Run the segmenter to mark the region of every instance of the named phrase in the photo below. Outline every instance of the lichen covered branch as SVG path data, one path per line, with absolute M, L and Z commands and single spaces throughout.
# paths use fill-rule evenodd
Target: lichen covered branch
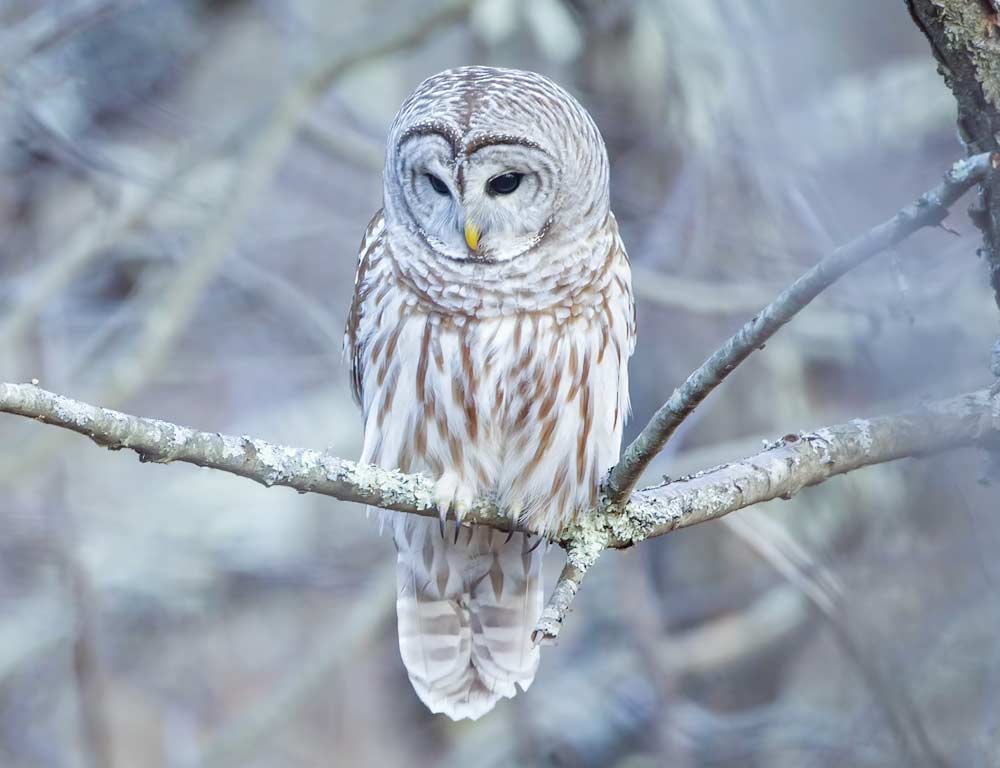
M 532 634 L 532 640 L 537 644 L 552 644 L 558 636 L 562 624 L 580 587 L 589 566 L 582 566 L 568 557 L 556 584 L 545 606 Z
M 635 492 L 618 515 L 608 505 L 563 533 L 568 561 L 536 629 L 536 640 L 554 640 L 585 573 L 605 548 L 627 548 L 638 542 L 713 519 L 738 510 L 778 498 L 788 499 L 802 489 L 856 469 L 907 457 L 924 455 L 968 445 L 1000 444 L 1000 399 L 985 389 L 953 398 L 929 403 L 911 411 L 870 419 L 859 419 L 809 432 L 788 434 L 750 457 Z
M 942 74 L 954 97 L 958 109 L 957 120 L 958 133 L 969 154 L 1000 151 L 1000 27 L 998 21 L 1000 10 L 994 2 L 991 7 L 980 0 L 905 0 L 912 17 L 929 42 Z M 978 202 L 969 210 L 974 222 L 983 234 L 982 256 L 988 267 L 996 303 L 1000 308 L 1000 171 L 989 176 L 980 186 Z
M 233 436 L 199 431 L 160 420 L 134 416 L 110 409 L 97 407 L 52 393 L 33 385 L 0 383 L 0 411 L 28 417 L 88 436 L 98 444 L 113 450 L 126 449 L 135 451 L 142 461 L 158 463 L 183 462 L 240 475 L 266 486 L 284 486 L 303 492 L 313 492 L 348 501 L 427 516 L 438 516 L 438 511 L 432 500 L 432 482 L 419 475 L 409 475 L 337 458 L 316 450 L 290 447 L 247 436 Z M 481 501 L 462 518 L 470 523 L 509 529 L 509 517 L 500 514 L 490 501 Z
M 873 256 L 893 246 L 923 227 L 940 225 L 951 207 L 966 191 L 986 177 L 997 156 L 984 153 L 956 163 L 939 184 L 885 222 L 829 254 L 804 274 L 746 323 L 678 387 L 636 438 L 626 449 L 620 462 L 610 473 L 606 486 L 606 493 L 611 505 L 621 504 L 629 497 L 644 470 L 680 425 L 708 395 L 739 365 L 824 290 L 849 271 Z
M 625 548 L 645 539 L 720 517 L 734 511 L 774 499 L 789 499 L 804 488 L 860 468 L 909 457 L 922 456 L 970 445 L 990 446 L 1000 441 L 1000 400 L 987 389 L 929 403 L 909 411 L 870 419 L 858 419 L 812 431 L 789 434 L 748 458 L 635 492 L 620 516 L 609 515 L 608 546 Z
M 567 551 L 567 562 L 533 635 L 538 643 L 555 639 L 585 574 L 606 548 L 621 548 L 775 498 L 789 498 L 805 487 L 864 466 L 970 445 L 1000 444 L 1000 399 L 982 390 L 892 416 L 862 419 L 809 432 L 789 434 L 753 456 L 634 493 L 623 509 L 606 502 L 563 532 L 559 542 Z M 0 410 L 75 431 L 112 450 L 133 449 L 143 461 L 159 463 L 184 462 L 235 474 L 269 486 L 277 485 L 398 511 L 436 517 L 430 479 L 343 460 L 318 451 L 279 445 L 251 437 L 202 432 L 160 420 L 139 417 L 69 399 L 30 384 L 1 383 Z M 463 519 L 467 522 L 508 530 L 509 520 L 490 499 L 481 499 Z

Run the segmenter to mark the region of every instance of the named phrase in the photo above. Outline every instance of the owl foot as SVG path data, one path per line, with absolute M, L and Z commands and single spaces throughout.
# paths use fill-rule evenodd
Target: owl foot
M 462 482 L 460 476 L 452 472 L 447 472 L 435 482 L 433 493 L 433 501 L 439 512 L 440 530 L 443 539 L 445 534 L 445 525 L 449 509 L 455 514 L 455 540 L 457 544 L 461 521 L 470 508 L 474 497 L 472 488 Z

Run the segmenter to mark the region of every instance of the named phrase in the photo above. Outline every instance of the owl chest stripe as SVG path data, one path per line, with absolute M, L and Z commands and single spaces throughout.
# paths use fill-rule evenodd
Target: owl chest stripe
M 417 401 L 422 405 L 426 404 L 427 400 L 426 388 L 427 384 L 427 370 L 429 359 L 432 336 L 432 325 L 430 319 L 426 318 L 424 322 L 424 328 L 421 339 L 419 357 L 416 375 L 416 382 Z

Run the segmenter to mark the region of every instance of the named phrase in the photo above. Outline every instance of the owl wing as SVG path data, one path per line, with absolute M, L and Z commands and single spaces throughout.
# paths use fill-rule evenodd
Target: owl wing
M 383 213 L 380 208 L 370 220 L 360 245 L 355 280 L 355 287 L 345 332 L 343 353 L 350 367 L 351 386 L 355 400 L 359 405 L 363 405 L 363 390 L 365 351 L 363 341 L 359 334 L 362 316 L 375 283 L 371 278 L 371 265 L 381 252 L 385 230 L 384 225 Z
M 631 356 L 635 350 L 637 335 L 637 323 L 636 306 L 632 286 L 629 257 L 620 233 L 616 217 L 609 211 L 609 225 L 613 233 L 616 251 L 618 255 L 616 272 L 623 295 L 623 300 L 626 305 L 626 326 L 624 336 L 626 350 L 625 361 Z M 627 397 L 627 380 L 624 389 Z

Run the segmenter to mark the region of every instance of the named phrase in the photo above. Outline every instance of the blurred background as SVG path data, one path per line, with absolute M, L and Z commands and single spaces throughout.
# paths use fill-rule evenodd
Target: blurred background
M 71 397 L 185 424 L 357 456 L 361 426 L 339 355 L 359 240 L 381 197 L 382 139 L 397 106 L 422 78 L 453 65 L 483 63 L 538 70 L 569 88 L 591 110 L 607 141 L 612 165 L 612 199 L 635 270 L 640 340 L 631 367 L 634 413 L 629 440 L 681 379 L 780 288 L 836 245 L 880 222 L 930 187 L 962 152 L 954 131 L 954 103 L 936 71 L 927 44 L 898 0 L 788 3 L 775 0 L 379 0 L 5 0 L 0 6 L 0 380 L 30 380 Z M 52 428 L 0 416 L 0 767 L 203 768 L 229 766 L 773 766 L 1000 765 L 999 490 L 979 482 L 982 465 L 974 450 L 882 466 L 604 558 L 590 576 L 556 648 L 546 648 L 535 686 L 477 723 L 454 724 L 426 712 L 407 682 L 395 640 L 393 546 L 358 507 L 185 466 L 152 466 Z M 764 439 L 986 386 L 998 318 L 963 203 L 942 230 L 924 232 L 851 274 L 800 315 L 703 405 L 646 478 L 681 474 L 756 451 Z M 553 581 L 562 555 L 553 551 L 547 574 Z

